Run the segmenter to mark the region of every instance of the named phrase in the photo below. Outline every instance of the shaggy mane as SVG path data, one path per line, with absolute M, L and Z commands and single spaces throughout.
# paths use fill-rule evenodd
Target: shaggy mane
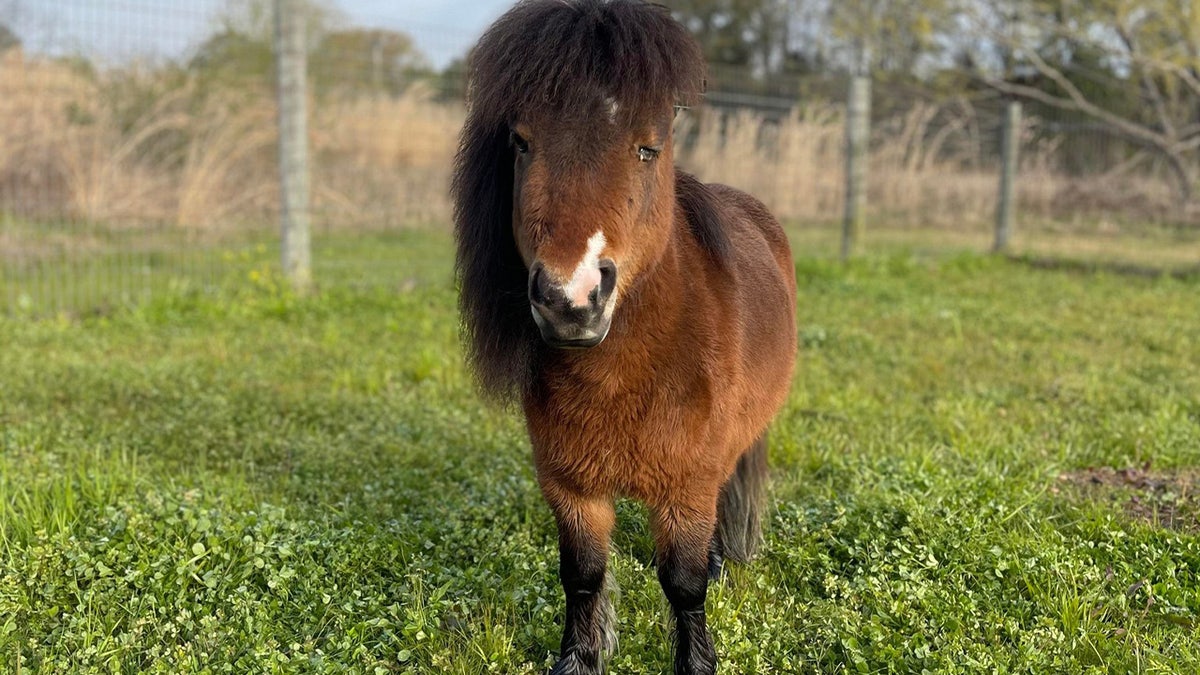
M 537 113 L 570 114 L 592 109 L 596 101 L 611 96 L 619 105 L 626 125 L 644 116 L 663 114 L 674 104 L 692 105 L 704 90 L 706 67 L 698 44 L 664 7 L 634 0 L 524 0 L 511 9 L 486 31 L 470 56 L 468 75 L 468 114 L 455 164 L 451 193 L 455 206 L 456 263 L 467 352 L 485 394 L 506 401 L 527 392 L 542 345 L 527 301 L 527 272 L 515 246 L 512 229 L 513 153 L 509 143 L 510 126 L 524 115 Z M 712 251 L 723 250 L 723 232 L 702 206 L 712 196 L 686 180 L 682 204 L 697 238 Z
M 672 18 L 667 8 L 634 0 L 524 0 L 507 12 L 485 33 L 471 55 L 468 99 L 473 115 L 513 122 L 518 115 L 531 109 L 584 110 L 596 97 L 612 97 L 629 113 L 657 111 L 670 104 L 692 105 L 704 91 L 706 68 L 699 46 L 687 31 Z
M 686 219 L 686 225 L 692 235 L 715 263 L 724 264 L 731 255 L 731 247 L 725 227 L 720 217 L 723 210 L 718 196 L 706 185 L 690 174 L 676 169 L 676 200 Z

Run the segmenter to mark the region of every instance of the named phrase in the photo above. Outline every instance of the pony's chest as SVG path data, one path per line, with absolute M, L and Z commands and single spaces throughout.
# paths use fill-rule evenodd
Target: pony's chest
M 604 457 L 637 455 L 641 451 L 651 450 L 646 444 L 655 445 L 656 434 L 650 433 L 655 426 L 656 408 L 660 408 L 651 397 L 635 397 L 627 395 L 610 398 L 572 396 L 569 392 L 562 392 L 539 405 L 527 406 L 525 411 L 534 448 L 550 454 L 586 458 L 598 461 Z
M 637 497 L 648 497 L 664 479 L 675 474 L 685 475 L 696 467 L 700 458 L 693 456 L 709 445 L 705 441 L 710 435 L 711 411 L 707 405 L 666 387 L 627 391 L 613 396 L 583 395 L 578 392 L 560 391 L 525 409 L 538 471 L 581 486 L 602 486 L 605 490 Z

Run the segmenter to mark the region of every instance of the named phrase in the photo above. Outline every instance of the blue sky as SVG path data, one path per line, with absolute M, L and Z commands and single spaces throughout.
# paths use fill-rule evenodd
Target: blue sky
M 228 0 L 0 0 L 0 21 L 12 26 L 32 51 L 81 52 L 90 56 L 116 60 L 138 56 L 179 57 L 199 43 L 212 27 Z M 438 67 L 465 52 L 487 25 L 512 4 L 513 0 L 333 0 L 333 4 L 342 12 L 351 25 L 387 28 L 401 30 L 413 36 L 422 52 Z

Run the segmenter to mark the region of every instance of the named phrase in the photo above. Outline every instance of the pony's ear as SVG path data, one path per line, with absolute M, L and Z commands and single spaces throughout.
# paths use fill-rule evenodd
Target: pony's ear
M 527 299 L 527 272 L 517 250 L 512 231 L 513 167 L 514 159 L 509 142 L 509 127 L 501 120 L 483 119 L 477 114 L 470 114 L 463 130 L 451 186 L 455 222 L 456 270 L 460 287 L 459 303 L 467 352 L 484 393 L 498 399 L 508 399 L 523 392 L 528 385 L 533 352 L 537 342 L 536 327 L 532 320 Z

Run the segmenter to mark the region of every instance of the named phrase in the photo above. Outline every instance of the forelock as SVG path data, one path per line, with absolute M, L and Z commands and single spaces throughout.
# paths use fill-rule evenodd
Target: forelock
M 488 29 L 470 56 L 468 100 L 473 117 L 512 122 L 528 114 L 566 114 L 593 109 L 597 101 L 611 100 L 623 120 L 633 121 L 640 115 L 656 114 L 672 105 L 692 105 L 702 95 L 707 71 L 698 44 L 664 7 L 633 0 L 523 0 Z

